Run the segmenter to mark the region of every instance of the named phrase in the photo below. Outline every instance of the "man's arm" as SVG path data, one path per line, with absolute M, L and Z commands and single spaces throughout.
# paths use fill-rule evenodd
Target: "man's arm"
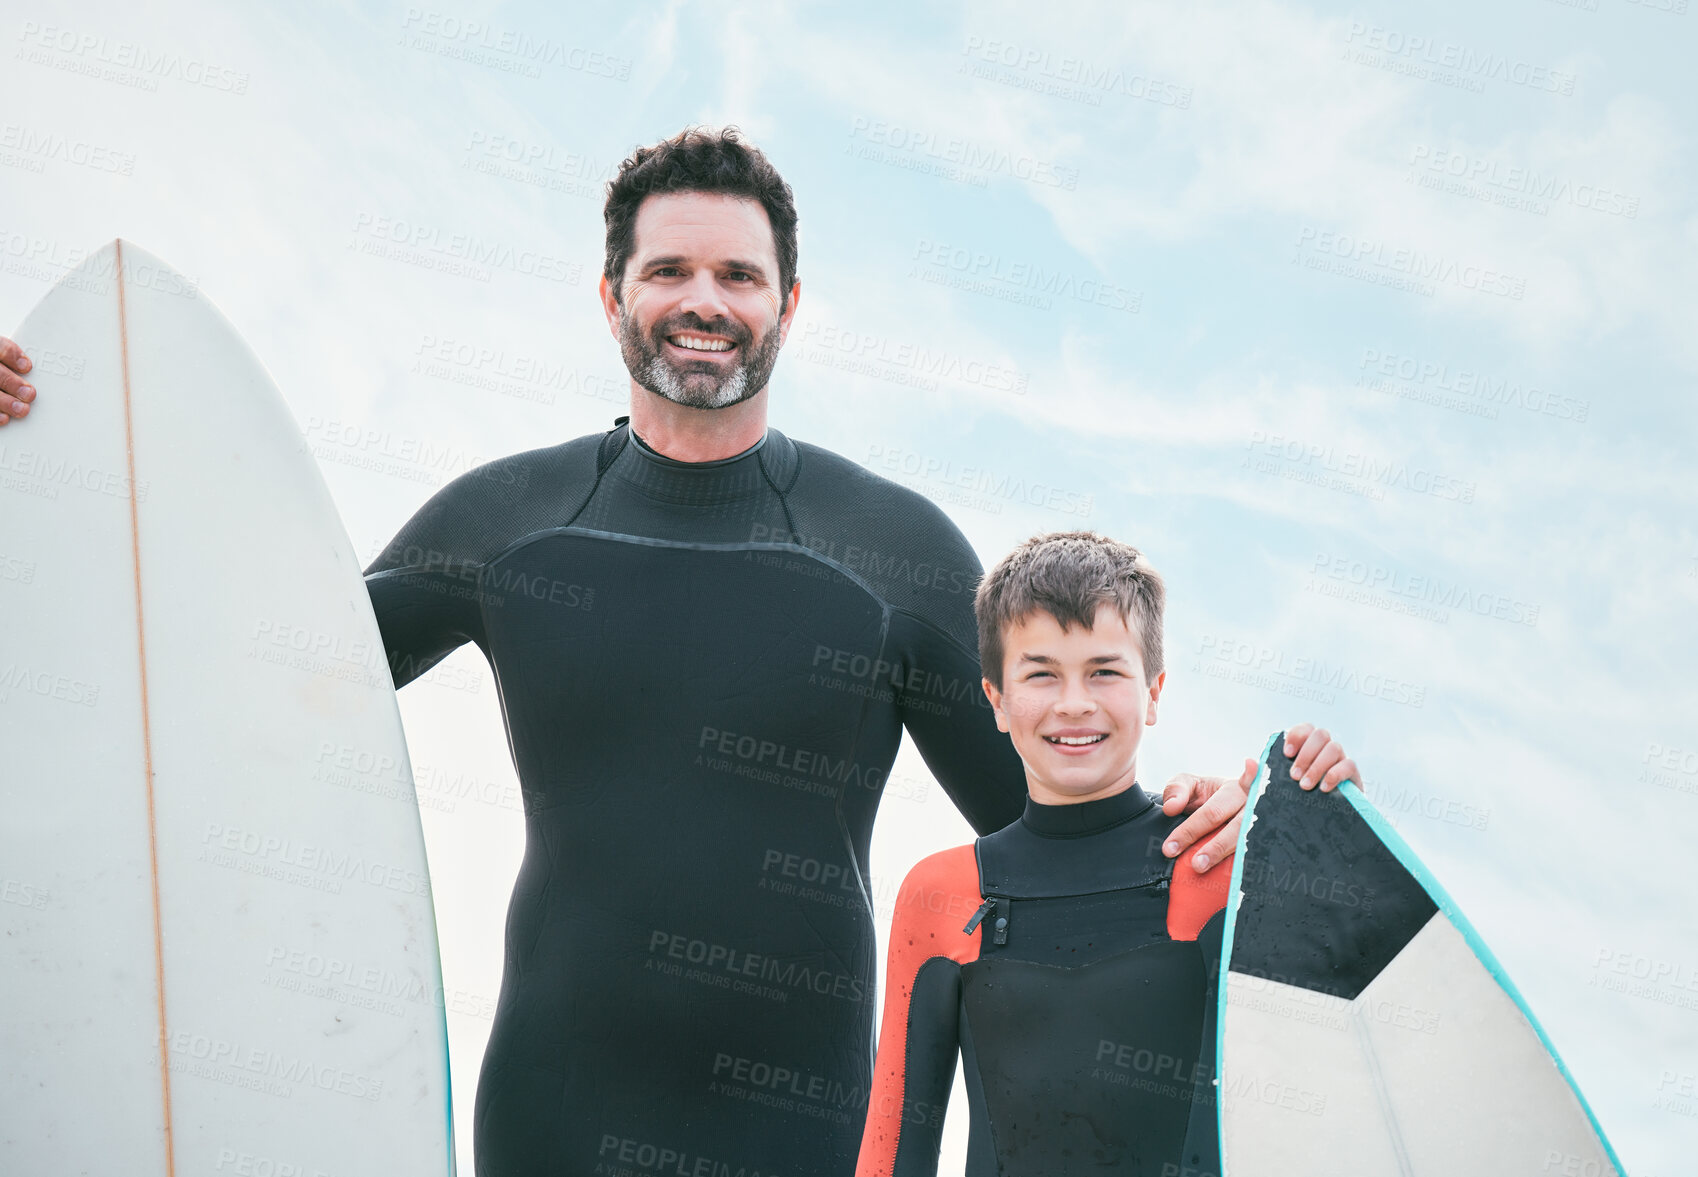
M 385 648 L 396 689 L 419 677 L 465 642 L 479 637 L 474 603 L 447 595 L 461 586 L 457 578 L 437 568 L 403 567 L 366 572 L 366 584 Z
M 526 534 L 565 524 L 583 504 L 595 484 L 597 453 L 606 435 L 593 435 L 553 446 L 506 456 L 466 471 L 440 490 L 404 525 L 364 574 L 398 687 L 422 674 L 467 640 L 485 644 L 482 581 L 485 567 Z
M 889 943 L 885 998 L 874 1074 L 856 1177 L 936 1177 L 942 1130 L 957 1059 L 960 997 L 960 965 L 978 956 L 979 936 L 963 932 L 979 904 L 977 867 L 972 846 L 960 846 L 923 859 L 907 875 L 898 894 Z
M 493 539 L 487 504 L 489 479 L 483 467 L 460 476 L 441 489 L 414 514 L 363 573 L 397 689 L 420 676 L 468 640 L 482 641 L 482 622 L 478 596 L 483 554 Z
M 992 833 L 1018 819 L 1024 808 L 1026 789 L 1023 765 L 1009 738 L 997 730 L 994 716 L 980 688 L 981 678 L 977 653 L 919 619 L 897 614 L 892 623 L 908 656 L 892 671 L 905 726 L 927 765 L 961 813 L 980 835 Z

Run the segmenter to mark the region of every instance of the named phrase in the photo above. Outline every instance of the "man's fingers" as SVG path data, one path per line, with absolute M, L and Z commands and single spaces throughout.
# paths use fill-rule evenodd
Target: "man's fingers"
M 1177 773 L 1169 780 L 1163 789 L 1162 808 L 1170 816 L 1176 815 L 1184 810 L 1191 802 L 1198 778 L 1189 773 Z
M 1345 758 L 1343 749 L 1337 740 L 1331 740 L 1317 755 L 1311 763 L 1305 775 L 1310 784 L 1319 784 L 1327 772 Z
M 1208 821 L 1213 826 L 1218 826 L 1243 810 L 1247 800 L 1247 791 L 1237 787 L 1238 782 L 1223 780 L 1207 801 L 1192 816 L 1192 820 L 1201 819 Z
M 35 398 L 35 389 L 22 378 L 33 366 L 32 361 L 13 340 L 0 336 L 0 425 L 13 417 L 21 417 L 27 414 L 30 402 Z
M 1286 756 L 1294 756 L 1310 732 L 1314 730 L 1314 725 L 1309 723 L 1303 723 L 1287 729 L 1283 751 Z
M 10 368 L 0 366 L 0 395 L 0 408 L 10 409 L 14 400 L 30 401 L 35 397 L 35 390 L 18 372 Z
M 1201 817 L 1200 811 L 1191 815 L 1172 831 L 1163 847 L 1164 853 L 1169 857 L 1175 857 L 1182 853 L 1200 838 L 1206 835 L 1214 828 L 1214 824 Z
M 1230 783 L 1224 779 L 1199 777 L 1192 774 L 1179 774 L 1170 785 L 1183 781 L 1189 790 L 1187 803 L 1193 811 L 1169 836 L 1162 849 L 1170 857 L 1176 856 L 1213 828 L 1219 821 L 1209 815 L 1209 793 L 1220 793 L 1221 787 Z M 1169 812 L 1169 817 L 1181 812 L 1176 809 Z
M 28 372 L 33 363 L 18 345 L 11 339 L 0 336 L 0 365 L 14 369 L 19 372 Z
M 1223 778 L 1202 778 L 1215 786 L 1209 798 L 1192 813 L 1174 831 L 1164 845 L 1164 851 L 1171 856 L 1181 853 L 1193 843 L 1210 834 L 1243 810 L 1246 799 L 1245 790 L 1235 786 L 1239 783 Z
M 1192 865 L 1195 870 L 1201 873 L 1231 857 L 1235 852 L 1242 821 L 1242 814 L 1236 816 L 1207 841 L 1192 859 Z
M 1350 780 L 1360 788 L 1362 784 L 1357 766 L 1351 758 L 1344 757 L 1331 767 L 1322 778 L 1320 786 L 1323 792 L 1330 792 L 1344 781 Z
M 1311 727 L 1299 745 L 1297 751 L 1293 757 L 1293 769 L 1295 774 L 1300 776 L 1313 760 L 1332 738 L 1325 728 Z
M 35 398 L 35 390 L 9 369 L 0 368 L 0 425 L 12 417 L 23 417 L 29 412 L 30 404 Z
M 1293 760 L 1291 771 L 1293 779 L 1298 779 L 1304 788 L 1312 787 L 1312 781 L 1305 779 L 1310 765 L 1331 740 L 1330 734 L 1324 729 L 1317 728 L 1309 733 Z
M 1335 740 L 1329 740 L 1308 762 L 1302 773 L 1311 784 L 1318 782 L 1322 774 L 1344 757 L 1341 745 Z

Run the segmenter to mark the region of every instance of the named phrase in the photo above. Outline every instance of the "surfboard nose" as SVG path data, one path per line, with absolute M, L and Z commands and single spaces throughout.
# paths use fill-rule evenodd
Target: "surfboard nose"
M 0 1061 L 0 1174 L 201 1172 L 215 1156 L 263 1158 L 267 1173 L 452 1173 L 452 1131 L 445 1028 L 428 872 L 410 768 L 383 645 L 355 553 L 293 415 L 257 357 L 194 281 L 124 237 L 112 237 L 60 276 L 14 334 L 38 365 L 43 412 L 3 463 L 4 555 L 28 573 L 6 587 L 28 621 L 0 637 L 0 690 L 7 726 L 0 766 L 0 880 L 8 890 L 0 919 Z M 265 536 L 232 561 L 222 537 Z M 99 1108 L 100 1131 L 87 1131 L 88 1108 Z

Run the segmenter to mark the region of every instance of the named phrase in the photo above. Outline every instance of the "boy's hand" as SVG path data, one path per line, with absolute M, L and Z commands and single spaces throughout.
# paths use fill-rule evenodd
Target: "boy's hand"
M 1171 817 L 1189 809 L 1190 815 L 1170 836 L 1163 846 L 1164 854 L 1174 858 L 1204 835 L 1214 833 L 1193 858 L 1192 865 L 1200 874 L 1216 863 L 1230 858 L 1235 852 L 1243 809 L 1259 768 L 1254 758 L 1246 758 L 1244 768 L 1237 781 L 1222 777 L 1200 777 L 1185 773 L 1177 774 L 1164 786 L 1162 808 Z
M 35 389 L 23 379 L 32 366 L 30 360 L 12 340 L 0 335 L 0 425 L 4 425 L 13 417 L 22 417 L 28 413 L 30 403 L 35 399 Z
M 1360 789 L 1362 783 L 1358 768 L 1353 760 L 1346 756 L 1340 744 L 1323 729 L 1317 729 L 1313 724 L 1303 723 L 1287 730 L 1284 748 L 1285 754 L 1293 757 L 1291 773 L 1303 789 L 1313 789 L 1318 782 L 1322 792 L 1330 792 L 1345 780 L 1353 781 Z
M 1172 833 L 1163 848 L 1166 855 L 1173 858 L 1206 834 L 1214 833 L 1193 858 L 1192 865 L 1200 873 L 1234 855 L 1242 820 L 1241 815 L 1260 765 L 1249 757 L 1236 784 L 1223 778 L 1177 774 L 1164 788 L 1163 809 L 1170 817 L 1188 809 L 1191 816 Z M 1286 730 L 1284 754 L 1293 758 L 1292 775 L 1305 790 L 1319 785 L 1322 792 L 1331 792 L 1345 779 L 1363 785 L 1358 767 L 1326 730 L 1306 722 Z

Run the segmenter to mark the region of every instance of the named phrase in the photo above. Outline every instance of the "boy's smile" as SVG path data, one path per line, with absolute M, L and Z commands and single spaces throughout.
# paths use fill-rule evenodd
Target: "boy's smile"
M 1144 727 L 1156 723 L 1156 703 L 1166 675 L 1147 683 L 1139 641 L 1112 604 L 1099 605 L 1091 630 L 1076 625 L 1066 631 L 1050 613 L 1038 611 L 1006 628 L 1002 690 L 986 679 L 982 684 L 994 709 L 999 729 L 1009 734 L 1025 765 L 1029 792 L 1035 801 L 1047 804 L 1070 804 L 1112 796 L 1130 787 L 1136 780 L 1136 755 Z

